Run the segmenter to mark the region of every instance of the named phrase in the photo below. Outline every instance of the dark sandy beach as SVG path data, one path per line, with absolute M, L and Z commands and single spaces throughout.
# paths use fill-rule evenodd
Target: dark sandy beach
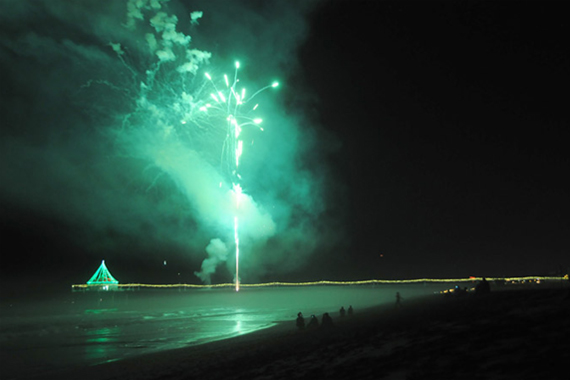
M 542 288 L 493 291 L 487 295 L 478 297 L 473 294 L 450 296 L 437 295 L 410 300 L 404 299 L 402 307 L 384 306 L 362 311 L 356 310 L 354 316 L 341 318 L 336 310 L 332 315 L 335 325 L 332 329 L 296 331 L 294 320 L 275 327 L 232 339 L 105 364 L 65 373 L 52 374 L 41 378 L 75 379 L 346 379 L 568 379 L 570 356 L 570 290 L 565 283 L 563 288 Z

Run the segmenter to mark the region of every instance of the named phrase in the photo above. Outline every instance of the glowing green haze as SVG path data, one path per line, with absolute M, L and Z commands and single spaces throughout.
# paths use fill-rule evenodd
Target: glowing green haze
M 238 70 L 240 66 L 239 62 L 235 62 L 235 72 L 233 81 L 230 85 L 227 75 L 224 75 L 226 90 L 219 90 L 208 73 L 205 74 L 208 79 L 211 83 L 215 92 L 209 95 L 215 100 L 215 105 L 207 103 L 199 109 L 206 113 L 220 114 L 225 117 L 227 124 L 227 131 L 226 138 L 223 145 L 222 152 L 234 151 L 235 160 L 230 157 L 224 161 L 224 153 L 222 153 L 221 164 L 221 169 L 226 168 L 232 179 L 232 185 L 235 195 L 235 200 L 234 235 L 236 268 L 235 273 L 235 289 L 239 292 L 239 255 L 240 251 L 239 238 L 239 216 L 240 205 L 243 194 L 241 184 L 241 176 L 239 172 L 239 161 L 243 151 L 243 140 L 239 139 L 243 127 L 250 126 L 256 126 L 263 130 L 259 125 L 263 121 L 259 118 L 254 118 L 252 112 L 258 108 L 258 104 L 247 106 L 257 94 L 270 87 L 277 87 L 277 82 L 256 92 L 250 97 L 246 97 L 246 91 L 245 87 L 238 88 Z M 203 277 L 203 274 L 197 273 L 198 277 Z M 246 108 L 246 112 L 241 112 L 242 108 Z M 203 264 L 202 269 L 205 269 Z
M 218 232 L 212 239 L 225 254 L 228 250 L 229 234 L 228 220 L 233 220 L 233 240 L 236 264 L 235 291 L 239 290 L 239 234 L 249 235 L 252 240 L 264 240 L 274 234 L 275 226 L 270 215 L 249 196 L 242 191 L 239 168 L 240 158 L 243 153 L 243 141 L 240 136 L 244 127 L 253 126 L 258 130 L 261 119 L 254 116 L 258 105 L 250 102 L 265 89 L 277 85 L 269 85 L 247 97 L 245 88 L 238 78 L 239 63 L 235 62 L 235 71 L 231 82 L 224 73 L 224 81 L 216 82 L 209 73 L 205 73 L 209 87 L 195 77 L 201 66 L 211 57 L 210 53 L 191 48 L 189 36 L 177 31 L 177 18 L 156 10 L 152 5 L 139 7 L 139 3 L 130 3 L 141 11 L 126 24 L 135 29 L 139 18 L 143 24 L 147 18 L 155 33 L 145 33 L 149 52 L 155 56 L 142 78 L 128 65 L 124 51 L 119 43 L 110 44 L 118 57 L 140 83 L 135 110 L 125 115 L 116 138 L 127 154 L 150 161 L 159 171 L 159 175 L 166 173 L 186 195 L 202 220 L 207 219 Z M 195 274 L 208 284 L 218 264 L 226 259 L 210 248 L 210 260 L 203 262 L 201 270 Z M 254 230 L 239 232 L 239 219 L 250 219 L 262 224 L 254 226 Z M 191 20 L 196 23 L 202 12 L 193 12 Z
M 65 237 L 81 248 L 69 254 L 90 254 L 96 263 L 103 259 L 115 269 L 115 259 L 132 257 L 132 263 L 155 262 L 160 269 L 165 258 L 183 274 L 165 281 L 193 280 L 225 282 L 243 277 L 249 282 L 299 269 L 317 246 L 327 247 L 338 234 L 320 217 L 326 206 L 327 171 L 319 152 L 324 146 L 298 107 L 285 106 L 286 97 L 292 98 L 292 89 L 281 88 L 278 95 L 272 91 L 277 85 L 271 75 L 288 76 L 295 67 L 295 51 L 305 32 L 303 14 L 309 7 L 292 8 L 279 0 L 266 8 L 247 2 L 197 1 L 195 10 L 175 1 L 135 0 L 107 2 L 19 1 L 2 6 L 0 20 L 12 34 L 2 41 L 1 57 L 12 72 L 13 87 L 30 98 L 26 104 L 15 97 L 2 107 L 29 118 L 17 123 L 7 122 L 0 143 L 0 158 L 7 163 L 0 172 L 2 201 L 34 210 L 73 228 Z M 121 277 L 121 281 L 144 281 L 139 278 Z M 242 58 L 241 65 L 234 67 L 237 57 Z M 29 23 L 36 25 L 34 29 L 22 28 Z

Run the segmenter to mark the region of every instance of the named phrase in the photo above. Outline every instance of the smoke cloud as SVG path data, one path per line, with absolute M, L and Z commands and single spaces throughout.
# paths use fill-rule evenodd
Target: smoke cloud
M 211 284 L 211 275 L 215 272 L 218 265 L 226 261 L 228 254 L 228 250 L 225 243 L 220 240 L 221 239 L 216 238 L 211 240 L 206 249 L 208 256 L 202 263 L 200 272 L 195 272 L 196 276 L 200 278 L 203 282 L 207 284 Z
M 299 109 L 292 110 L 284 105 L 296 89 L 288 88 L 260 93 L 258 115 L 264 119 L 264 130 L 243 127 L 244 152 L 240 164 L 243 192 L 239 207 L 227 168 L 226 123 L 221 116 L 201 110 L 210 99 L 211 85 L 203 75 L 207 71 L 220 81 L 224 72 L 233 75 L 233 61 L 241 58 L 240 79 L 252 92 L 279 78 L 285 80 L 296 70 L 295 51 L 303 39 L 306 27 L 304 18 L 314 4 L 273 1 L 258 2 L 135 0 L 111 2 L 23 1 L 0 2 L 1 39 L 0 54 L 3 88 L 1 111 L 6 121 L 1 130 L 0 155 L 0 202 L 24 207 L 74 227 L 69 239 L 84 247 L 86 253 L 98 258 L 130 255 L 142 259 L 172 255 L 185 262 L 202 282 L 210 283 L 214 274 L 223 282 L 232 279 L 234 216 L 239 216 L 243 275 L 247 282 L 296 270 L 317 248 L 325 249 L 335 242 L 332 222 L 323 218 L 328 208 L 329 171 L 321 162 L 330 147 L 318 143 L 319 129 L 309 124 Z

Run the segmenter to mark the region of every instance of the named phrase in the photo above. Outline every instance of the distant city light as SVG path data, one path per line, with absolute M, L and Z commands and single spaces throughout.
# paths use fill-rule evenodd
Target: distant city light
M 333 286 L 344 285 L 364 285 L 387 284 L 403 284 L 426 283 L 459 283 L 466 282 L 481 281 L 483 277 L 471 277 L 467 278 L 443 279 L 434 279 L 426 278 L 402 280 L 373 280 L 351 281 L 326 281 L 328 280 L 309 282 L 274 282 L 251 284 L 239 283 L 239 287 L 250 287 L 293 286 L 310 286 L 329 285 Z M 236 283 L 225 283 L 208 285 L 188 284 L 153 284 L 129 283 L 127 284 L 116 284 L 117 288 L 191 288 L 230 288 L 235 287 Z M 540 276 L 508 277 L 502 278 L 484 277 L 489 281 L 501 281 L 514 283 L 527 281 L 540 283 L 540 281 L 558 281 L 567 278 L 567 274 L 565 277 L 557 276 Z M 90 286 L 83 284 L 72 285 L 72 289 L 79 290 L 88 288 Z

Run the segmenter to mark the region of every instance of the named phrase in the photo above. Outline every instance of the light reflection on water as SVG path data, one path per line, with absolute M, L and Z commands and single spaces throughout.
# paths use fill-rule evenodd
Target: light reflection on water
M 120 307 L 105 309 L 85 309 L 76 332 L 84 342 L 85 354 L 82 360 L 92 364 L 116 360 L 139 354 L 186 347 L 211 341 L 223 339 L 273 326 L 275 321 L 289 318 L 286 314 L 259 308 L 214 307 L 182 308 L 178 310 L 147 310 L 143 312 L 130 308 L 123 311 Z
M 90 362 L 95 362 L 112 360 L 117 353 L 117 338 L 121 332 L 119 327 L 115 326 L 116 327 L 105 327 L 86 331 L 85 358 Z
M 45 307 L 35 304 L 31 307 L 0 314 L 0 338 L 3 372 L 20 378 L 49 369 L 58 369 L 96 364 L 146 353 L 184 347 L 219 340 L 273 326 L 278 321 L 290 321 L 293 329 L 296 314 L 300 311 L 307 315 L 329 312 L 335 318 L 340 306 L 352 305 L 356 312 L 365 308 L 393 301 L 395 292 L 399 291 L 406 300 L 416 295 L 426 295 L 444 289 L 447 284 L 432 286 L 415 285 L 400 287 L 381 286 L 288 288 L 243 289 L 239 294 L 221 289 L 207 291 L 89 294 L 74 294 L 64 302 L 56 301 Z

